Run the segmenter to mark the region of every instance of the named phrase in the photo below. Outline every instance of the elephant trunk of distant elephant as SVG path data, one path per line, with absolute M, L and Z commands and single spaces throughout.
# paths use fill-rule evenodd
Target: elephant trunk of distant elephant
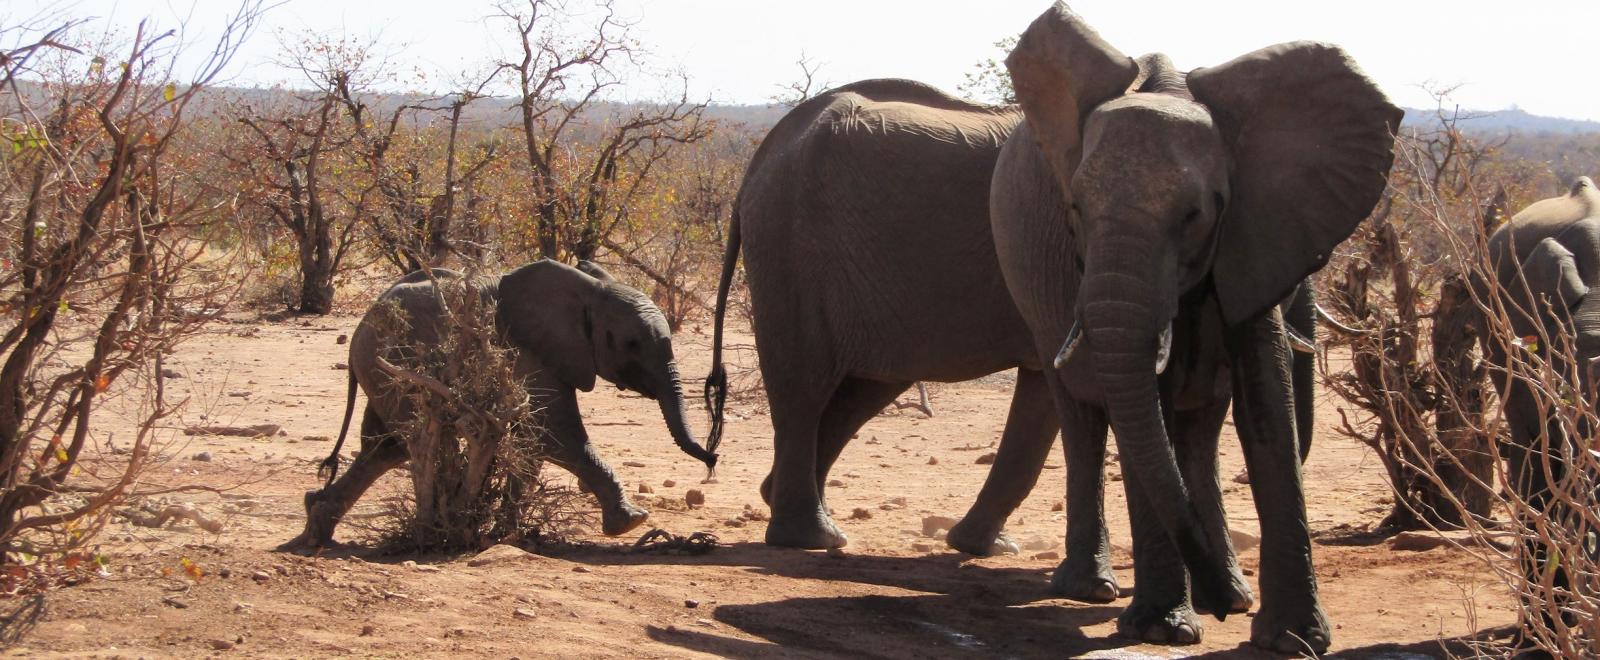
M 1140 235 L 1103 236 L 1098 249 L 1089 255 L 1081 291 L 1084 343 L 1092 353 L 1094 370 L 1099 379 L 1125 474 L 1146 500 L 1189 567 L 1194 587 L 1195 605 L 1223 616 L 1231 604 L 1219 601 L 1226 598 L 1228 574 L 1218 558 L 1211 556 L 1209 543 L 1186 488 L 1165 426 L 1158 388 L 1158 373 L 1170 344 L 1170 322 L 1176 310 L 1176 277 L 1150 265 L 1163 263 L 1156 242 Z
M 658 391 L 657 399 L 665 421 L 674 441 L 683 452 L 705 464 L 709 471 L 714 470 L 718 455 L 698 445 L 684 413 L 685 403 L 679 374 L 676 362 L 668 362 L 663 380 L 665 387 Z

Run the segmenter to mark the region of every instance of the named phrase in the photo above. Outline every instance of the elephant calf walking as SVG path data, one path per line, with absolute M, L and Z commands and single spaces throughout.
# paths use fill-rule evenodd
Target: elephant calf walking
M 577 268 L 543 259 L 482 283 L 480 292 L 496 301 L 496 328 L 504 342 L 519 349 L 515 370 L 543 415 L 538 425 L 547 458 L 574 474 L 600 501 L 605 534 L 622 534 L 641 524 L 649 514 L 628 501 L 611 468 L 593 451 L 577 406 L 576 390 L 592 391 L 597 375 L 621 388 L 657 400 L 673 440 L 686 453 L 712 467 L 716 463 L 715 442 L 699 447 L 684 415 L 682 391 L 666 319 L 643 293 L 615 281 L 599 267 L 582 261 Z M 331 545 L 334 527 L 355 502 L 381 475 L 407 461 L 407 442 L 397 435 L 417 414 L 404 390 L 379 367 L 380 359 L 397 363 L 402 347 L 436 343 L 444 330 L 445 319 L 436 281 L 463 277 L 460 273 L 443 269 L 409 274 L 383 293 L 355 331 L 350 342 L 350 381 L 344 425 L 329 461 L 334 468 L 349 425 L 358 385 L 369 398 L 361 422 L 361 451 L 347 471 L 322 489 L 306 493 L 307 522 L 304 531 L 282 549 L 303 551 Z M 373 309 L 395 303 L 409 320 L 408 336 L 387 336 L 378 330 Z

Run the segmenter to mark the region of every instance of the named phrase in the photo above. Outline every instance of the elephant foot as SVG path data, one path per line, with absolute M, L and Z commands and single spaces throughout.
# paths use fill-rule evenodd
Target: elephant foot
M 1107 565 L 1076 561 L 1070 556 L 1058 565 L 1051 579 L 1051 590 L 1054 594 L 1076 601 L 1090 603 L 1110 603 L 1121 595 L 1115 576 Z
M 1225 594 L 1229 604 L 1226 614 L 1248 612 L 1254 604 L 1253 591 L 1236 566 L 1231 569 L 1231 578 Z M 1216 614 L 1209 609 L 1197 602 L 1195 606 L 1196 612 L 1202 614 Z
M 338 511 L 322 499 L 322 490 L 306 491 L 303 501 L 307 516 L 305 528 L 300 535 L 276 548 L 278 552 L 289 552 L 302 555 L 312 555 L 318 551 L 335 545 L 332 539 L 332 531 L 337 522 Z
M 772 546 L 808 549 L 821 549 L 840 548 L 847 545 L 848 539 L 823 510 L 819 509 L 809 513 L 793 515 L 774 514 L 766 529 L 765 543 Z
M 1146 607 L 1134 602 L 1118 617 L 1117 628 L 1118 635 L 1148 643 L 1168 645 L 1185 645 L 1199 643 L 1203 635 L 1203 625 L 1195 612 L 1187 603 L 1171 608 Z
M 949 547 L 964 553 L 978 557 L 987 557 L 1002 554 L 1020 554 L 1021 548 L 1017 543 L 1009 538 L 1000 529 L 993 529 L 971 522 L 970 516 L 955 524 L 947 533 L 946 540 Z
M 1308 612 L 1290 613 L 1277 609 L 1269 610 L 1264 608 L 1257 614 L 1252 623 L 1251 643 L 1256 646 L 1284 654 L 1306 654 L 1319 655 L 1327 651 L 1331 643 L 1331 629 L 1321 608 L 1313 605 Z
M 617 536 L 633 530 L 645 522 L 649 516 L 649 512 L 623 500 L 618 507 L 604 507 L 602 514 L 602 532 L 608 536 Z

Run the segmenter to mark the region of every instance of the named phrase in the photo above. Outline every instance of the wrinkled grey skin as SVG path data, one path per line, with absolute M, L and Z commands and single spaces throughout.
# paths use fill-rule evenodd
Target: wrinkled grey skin
M 1120 633 L 1153 642 L 1196 642 L 1202 633 L 1195 609 L 1221 615 L 1248 605 L 1252 597 L 1231 556 L 1216 473 L 1216 441 L 1231 397 L 1262 531 L 1260 610 L 1252 622 L 1252 643 L 1283 652 L 1324 651 L 1332 633 L 1318 602 L 1300 472 L 1289 344 L 1278 302 L 1315 269 L 1376 205 L 1392 160 L 1390 135 L 1402 115 L 1339 49 L 1330 45 L 1300 42 L 1269 47 L 1224 64 L 1183 74 L 1158 55 L 1136 61 L 1111 48 L 1064 5 L 1058 4 L 1029 26 L 1006 62 L 1027 122 L 1010 137 L 995 168 L 990 217 L 1003 274 L 1042 356 L 1056 354 L 1076 326 L 1080 331 L 1062 368 L 1048 372 L 1065 436 L 1092 440 L 1063 443 L 1069 453 L 1069 556 L 1054 578 L 1076 592 L 1111 583 L 1096 509 L 1105 432 L 1114 429 L 1134 534 L 1135 582 L 1133 601 L 1119 618 Z M 1163 334 L 1171 338 L 1165 372 L 1156 373 Z M 1087 556 L 1072 551 L 1087 546 L 1101 549 Z
M 1580 177 L 1567 194 L 1533 203 L 1491 234 L 1487 247 L 1501 299 L 1497 301 L 1511 321 L 1512 337 L 1540 337 L 1538 354 L 1561 356 L 1553 370 L 1563 376 L 1576 372 L 1579 378 L 1576 391 L 1588 394 L 1595 386 L 1592 361 L 1600 356 L 1600 296 L 1591 292 L 1600 285 L 1600 191 L 1588 177 Z M 1538 401 L 1525 380 L 1504 378 L 1498 370 L 1492 380 L 1500 393 L 1512 441 L 1505 449 L 1513 488 L 1537 510 L 1559 505 L 1548 488 L 1551 482 L 1563 479 L 1568 466 L 1559 457 L 1583 450 L 1567 434 L 1560 420 L 1545 420 L 1540 413 Z M 1507 346 L 1503 339 L 1480 331 L 1481 345 L 1489 362 L 1502 370 L 1508 363 Z M 1534 543 L 1526 556 L 1534 558 L 1526 567 L 1537 581 L 1546 567 L 1543 548 Z M 1566 589 L 1569 579 L 1564 569 L 1555 571 L 1555 587 Z M 1571 340 L 1572 353 L 1581 363 L 1575 366 L 1566 360 L 1564 340 Z M 1556 514 L 1558 520 L 1574 520 L 1570 514 Z
M 911 80 L 867 80 L 831 90 L 797 106 L 770 131 L 750 163 L 736 202 L 718 299 L 712 393 L 723 378 L 719 358 L 727 294 L 742 250 L 754 313 L 754 333 L 774 428 L 775 460 L 761 491 L 773 511 L 765 536 L 768 544 L 806 548 L 838 548 L 848 541 L 827 513 L 823 495 L 829 470 L 856 430 L 916 381 L 961 381 L 1021 366 L 1002 443 L 1031 449 L 1006 454 L 992 470 L 1007 477 L 988 482 L 965 519 L 978 522 L 965 534 L 951 532 L 951 545 L 973 553 L 989 555 L 1006 517 L 1030 492 L 1057 429 L 1033 344 L 1000 275 L 987 220 L 989 178 L 1001 145 L 1021 119 L 1016 109 L 973 105 Z
M 1035 485 L 1058 426 L 1041 366 L 1049 365 L 1012 301 L 997 261 L 988 218 L 988 184 L 1001 146 L 1021 121 L 1016 109 L 972 105 L 910 80 L 868 80 L 824 92 L 788 113 L 769 133 L 749 166 L 736 206 L 718 299 L 712 392 L 719 380 L 722 323 L 738 257 L 743 251 L 755 310 L 755 336 L 773 417 L 777 452 L 762 493 L 774 512 L 765 537 L 771 544 L 812 548 L 843 546 L 847 540 L 827 514 L 823 496 L 829 469 L 856 430 L 915 381 L 967 379 L 1018 366 L 1017 384 L 995 465 L 970 510 L 946 537 L 952 547 L 980 557 L 1008 547 L 1000 534 L 1006 520 Z M 1057 581 L 1058 592 L 1071 597 L 1105 603 L 1118 595 L 1114 581 Z M 1308 289 L 1284 304 L 1301 335 L 1313 337 L 1314 312 Z M 1311 356 L 1297 353 L 1295 379 L 1307 403 L 1296 411 L 1310 419 Z M 1092 470 L 1082 486 L 1094 489 L 1092 525 L 1101 529 L 1099 470 Z M 1090 544 L 1068 554 L 1087 557 L 1102 549 L 1104 533 L 1095 533 Z M 1301 450 L 1309 449 L 1310 424 L 1306 422 Z M 1040 197 L 1056 199 L 1053 187 Z
M 629 502 L 611 469 L 594 451 L 585 430 L 577 404 L 576 390 L 592 391 L 597 377 L 657 401 L 674 442 L 687 453 L 710 465 L 716 457 L 696 445 L 684 413 L 681 387 L 666 320 L 645 294 L 617 282 L 596 265 L 584 262 L 577 268 L 542 259 L 483 283 L 482 292 L 497 301 L 496 324 L 503 340 L 520 349 L 516 369 L 533 399 L 534 409 L 543 409 L 540 440 L 552 462 L 573 473 L 601 504 L 603 531 L 610 536 L 624 533 L 644 522 L 649 513 Z M 361 450 L 346 472 L 323 489 L 306 493 L 307 522 L 304 532 L 282 549 L 304 551 L 331 545 L 333 529 L 352 505 L 381 475 L 408 460 L 406 442 L 392 433 L 417 413 L 402 389 L 378 365 L 379 357 L 400 364 L 397 347 L 436 342 L 442 329 L 442 309 L 434 281 L 462 276 L 452 270 L 410 273 L 381 295 L 373 308 L 394 300 L 412 325 L 409 337 L 386 337 L 375 330 L 372 310 L 351 335 L 349 368 L 352 381 L 346 412 L 346 430 L 357 384 L 369 398 L 361 421 Z M 338 445 L 329 460 L 337 467 Z

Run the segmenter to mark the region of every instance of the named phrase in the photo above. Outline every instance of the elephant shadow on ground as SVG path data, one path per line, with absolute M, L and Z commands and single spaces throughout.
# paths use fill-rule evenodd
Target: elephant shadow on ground
M 1049 593 L 1049 567 L 1026 568 L 989 566 L 966 555 L 954 552 L 916 556 L 890 556 L 853 553 L 833 556 L 820 552 L 798 551 L 751 542 L 725 544 L 708 553 L 691 555 L 628 551 L 630 546 L 593 546 L 549 553 L 566 560 L 593 565 L 653 565 L 668 564 L 741 568 L 751 574 L 795 579 L 872 585 L 995 603 L 1001 606 L 1023 606 L 1051 600 L 1068 603 Z
M 1112 620 L 1122 610 L 1122 604 L 1085 605 L 1058 598 L 1049 592 L 1048 568 L 991 567 L 955 552 L 911 557 L 848 554 L 841 556 L 774 548 L 758 543 L 735 543 L 702 555 L 666 555 L 650 553 L 619 553 L 607 548 L 589 548 L 562 555 L 569 561 L 599 565 L 645 565 L 722 566 L 744 570 L 749 574 L 828 583 L 826 590 L 796 585 L 796 595 L 763 602 L 718 605 L 710 615 L 717 622 L 771 642 L 763 643 L 721 635 L 713 628 L 653 627 L 647 632 L 655 641 L 725 657 L 766 657 L 772 654 L 876 657 L 979 656 L 1062 656 L 1123 647 L 1137 642 L 1118 638 L 1089 637 L 1082 629 Z M 864 589 L 888 588 L 889 593 L 862 593 Z

